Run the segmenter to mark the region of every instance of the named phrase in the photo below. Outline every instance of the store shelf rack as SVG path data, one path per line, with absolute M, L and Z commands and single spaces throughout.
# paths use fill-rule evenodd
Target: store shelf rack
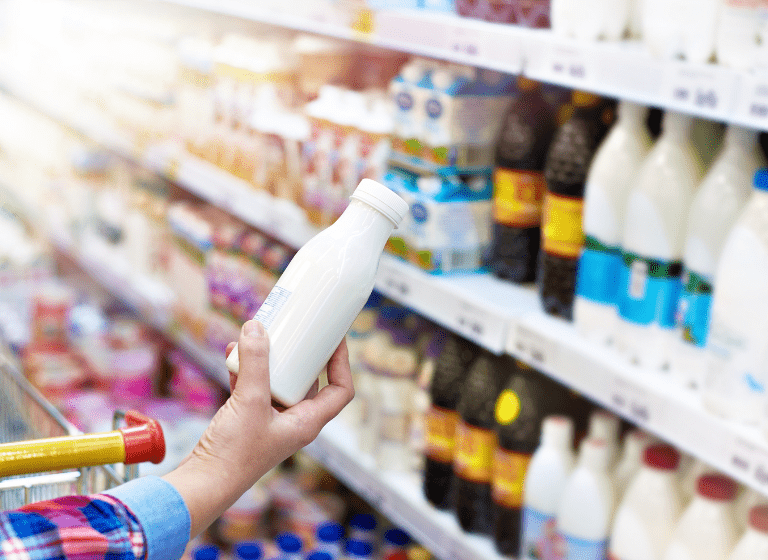
M 534 79 L 712 119 L 759 129 L 768 129 L 768 73 L 735 70 L 711 64 L 694 64 L 681 61 L 655 59 L 640 42 L 581 42 L 556 36 L 548 30 L 534 30 L 464 18 L 449 14 L 410 10 L 372 10 L 362 7 L 363 2 L 337 2 L 334 8 L 322 6 L 301 11 L 291 4 L 284 7 L 246 0 L 161 0 L 168 3 L 199 9 L 291 29 L 362 42 L 392 49 L 516 74 L 521 73 Z

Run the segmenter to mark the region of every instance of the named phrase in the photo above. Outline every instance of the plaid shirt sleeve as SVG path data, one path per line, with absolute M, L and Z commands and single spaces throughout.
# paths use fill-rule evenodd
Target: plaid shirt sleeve
M 144 560 L 146 556 L 145 538 L 139 521 L 130 509 L 115 497 L 107 495 L 72 496 L 36 503 L 14 511 L 0 513 L 0 556 L 6 560 Z

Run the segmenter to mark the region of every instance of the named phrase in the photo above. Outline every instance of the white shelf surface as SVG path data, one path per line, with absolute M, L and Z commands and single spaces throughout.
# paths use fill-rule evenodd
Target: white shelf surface
M 581 42 L 557 36 L 547 30 L 531 30 L 512 25 L 496 24 L 447 14 L 412 10 L 320 9 L 299 12 L 290 3 L 290 11 L 247 0 L 161 0 L 169 3 L 205 10 L 296 30 L 363 42 L 397 50 L 513 73 L 522 73 L 530 78 L 717 120 L 759 129 L 768 129 L 768 73 L 736 70 L 712 64 L 695 64 L 682 61 L 656 59 L 638 41 L 606 42 Z M 371 24 L 363 30 L 358 24 L 363 11 Z
M 497 552 L 491 539 L 484 536 L 468 534 L 463 531 L 452 513 L 436 509 L 425 499 L 420 478 L 413 474 L 382 471 L 378 469 L 372 456 L 362 453 L 356 443 L 356 433 L 341 420 L 337 419 L 329 423 L 322 431 L 319 437 L 304 450 L 323 464 L 341 480 L 397 525 L 405 529 L 419 542 L 441 560 L 500 560 L 506 557 Z

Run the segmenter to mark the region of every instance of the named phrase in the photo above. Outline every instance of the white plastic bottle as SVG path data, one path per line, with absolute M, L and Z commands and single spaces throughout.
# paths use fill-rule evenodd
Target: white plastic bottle
M 612 475 L 613 480 L 616 491 L 617 501 L 621 500 L 630 484 L 641 467 L 646 449 L 654 440 L 644 431 L 637 429 L 633 429 L 625 435 L 621 455 Z
M 619 314 L 621 318 L 617 339 L 618 347 L 633 361 L 643 366 L 660 368 L 668 364 L 671 343 L 674 339 L 675 314 L 680 291 L 680 277 L 687 216 L 696 185 L 700 178 L 700 166 L 690 142 L 692 117 L 670 112 L 663 119 L 663 134 L 642 165 L 628 199 L 622 248 L 623 259 L 619 293 Z
M 716 46 L 718 63 L 734 68 L 744 70 L 752 69 L 758 61 L 760 49 L 758 45 L 764 25 L 765 10 L 768 6 L 768 2 L 761 0 L 746 1 L 742 0 L 722 0 L 716 34 Z
M 650 151 L 651 141 L 646 124 L 647 108 L 630 102 L 622 101 L 618 107 L 618 120 L 596 153 L 587 176 L 584 207 L 583 229 L 586 239 L 579 263 L 574 310 L 574 321 L 578 330 L 587 337 L 606 343 L 612 339 L 616 326 L 616 303 L 619 273 L 621 265 L 621 245 L 627 200 L 632 182 L 642 162 Z
M 712 411 L 720 415 L 746 422 L 758 422 L 763 415 L 768 377 L 768 274 L 768 171 L 760 170 L 755 175 L 755 189 L 745 209 L 728 236 L 717 269 L 717 289 L 713 297 L 708 345 L 709 362 L 705 381 L 704 404 Z
M 679 453 L 669 445 L 654 445 L 645 450 L 643 466 L 631 484 L 616 513 L 610 543 L 609 557 L 613 560 L 660 560 L 668 545 L 675 525 L 680 515 L 683 505 L 678 487 L 676 470 L 680 459 Z
M 550 19 L 552 32 L 558 35 L 566 37 L 575 37 L 577 29 L 586 17 L 582 17 L 583 10 L 577 9 L 577 4 L 571 0 L 551 0 L 550 5 Z M 587 27 L 592 28 L 592 24 Z
M 702 476 L 710 474 L 717 474 L 716 470 L 702 460 L 689 456 L 685 456 L 681 461 L 681 466 L 679 470 L 679 475 L 681 495 L 685 506 L 689 504 L 696 495 L 698 486 L 698 481 Z M 687 468 L 684 463 L 688 462 Z
M 304 397 L 371 294 L 381 253 L 390 234 L 408 210 L 408 205 L 388 188 L 370 179 L 364 179 L 352 195 L 349 206 L 334 224 L 317 235 L 301 248 L 286 269 L 255 316 L 265 326 L 270 338 L 270 383 L 273 397 L 283 405 L 292 406 Z M 236 347 L 227 358 L 227 366 L 232 373 L 239 370 L 239 355 Z
M 608 465 L 609 471 L 614 468 L 618 455 L 619 432 L 620 428 L 620 421 L 618 417 L 604 410 L 596 410 L 590 415 L 587 438 L 590 439 L 595 439 L 604 441 L 608 449 L 609 460 Z
M 690 208 L 683 260 L 682 290 L 676 320 L 678 327 L 679 348 L 672 353 L 672 371 L 686 385 L 701 386 L 707 362 L 705 348 L 709 326 L 709 314 L 717 264 L 726 238 L 751 194 L 751 186 L 755 171 L 764 163 L 757 141 L 757 131 L 731 126 L 727 132 L 724 144 L 713 165 L 698 188 Z
M 584 12 L 579 25 L 573 26 L 571 34 L 580 40 L 589 41 L 595 41 L 599 39 L 604 39 L 610 41 L 617 41 L 622 38 L 629 24 L 630 10 L 629 0 L 586 0 L 576 4 L 578 10 Z
M 380 418 L 376 452 L 379 468 L 385 470 L 408 471 L 413 463 L 409 447 L 410 425 L 414 405 L 413 400 L 417 390 L 415 377 L 417 372 L 418 360 L 416 348 L 400 345 L 391 347 L 387 357 L 385 375 L 380 378 L 379 389 Z
M 736 484 L 728 478 L 720 475 L 706 475 L 699 478 L 697 494 L 682 515 L 673 533 L 668 547 L 662 560 L 726 560 L 735 543 L 737 535 L 733 520 L 733 503 L 736 493 Z
M 609 449 L 603 440 L 587 439 L 582 443 L 577 466 L 566 483 L 558 510 L 557 523 L 558 546 L 563 550 L 562 560 L 604 560 L 606 556 L 608 538 L 614 507 L 614 499 L 612 485 L 608 475 Z
M 735 513 L 734 517 L 738 534 L 743 533 L 749 525 L 750 519 L 750 513 L 752 509 L 758 506 L 768 506 L 768 497 L 750 488 L 742 488 L 740 495 L 736 498 Z
M 746 532 L 736 545 L 728 560 L 764 560 L 768 558 L 768 506 L 764 505 L 754 507 L 749 513 L 749 525 Z
M 541 443 L 532 457 L 525 478 L 525 484 L 523 496 L 523 505 L 520 560 L 531 560 L 545 557 L 545 551 L 550 549 L 554 544 L 551 537 L 554 532 L 557 509 L 568 477 L 572 470 L 574 461 L 573 444 L 573 423 L 570 418 L 562 416 L 550 416 L 543 421 Z
M 715 49 L 715 31 L 719 10 L 719 0 L 644 0 L 642 23 L 644 42 L 654 56 L 665 59 L 682 57 L 691 62 L 702 63 L 709 61 Z

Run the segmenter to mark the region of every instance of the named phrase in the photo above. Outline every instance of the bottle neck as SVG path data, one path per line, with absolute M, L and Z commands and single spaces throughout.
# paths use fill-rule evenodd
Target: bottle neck
M 622 123 L 623 126 L 633 129 L 637 129 L 645 126 L 645 121 L 647 117 L 648 111 L 646 107 L 633 103 L 624 101 L 620 103 L 618 107 L 618 122 Z
M 677 472 L 676 470 L 662 469 L 643 465 L 642 469 L 645 478 L 648 483 L 654 485 L 661 485 L 668 484 L 674 487 L 676 483 Z
M 366 246 L 382 251 L 394 227 L 393 222 L 382 213 L 363 201 L 353 199 L 332 227 L 339 230 L 345 230 L 347 235 L 365 239 Z
M 689 116 L 676 113 L 669 112 L 664 117 L 662 129 L 664 138 L 682 141 L 690 140 L 693 123 L 693 118 Z
M 758 135 L 757 131 L 732 125 L 727 129 L 724 141 L 724 150 L 731 151 L 737 150 L 749 153 L 754 149 L 756 144 Z

